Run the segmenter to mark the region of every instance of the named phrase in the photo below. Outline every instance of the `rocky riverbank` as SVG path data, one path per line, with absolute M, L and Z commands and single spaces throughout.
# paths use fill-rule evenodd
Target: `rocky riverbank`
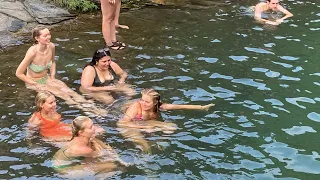
M 30 32 L 32 28 L 39 24 L 50 25 L 55 25 L 68 20 L 74 19 L 77 15 L 76 13 L 71 13 L 67 10 L 63 8 L 57 6 L 51 3 L 47 0 L 0 0 L 0 49 L 3 49 L 7 47 L 21 44 L 25 41 L 30 40 Z M 216 2 L 204 0 L 150 0 L 132 1 L 128 0 L 123 2 L 122 7 L 124 9 L 134 9 L 139 8 L 145 6 L 153 6 L 158 4 L 167 5 L 174 5 L 194 8 L 201 9 L 208 7 L 206 6 L 226 5 L 228 1 L 222 0 Z M 90 0 L 98 4 L 99 6 L 99 0 Z
M 76 15 L 70 13 L 66 10 L 44 1 L 38 0 L 28 0 L 20 1 L 4 0 L 0 0 L 0 48 L 2 49 L 14 45 L 19 45 L 28 38 L 22 34 L 29 33 L 31 29 L 38 24 L 42 24 L 51 25 L 56 24 L 60 22 L 74 18 Z

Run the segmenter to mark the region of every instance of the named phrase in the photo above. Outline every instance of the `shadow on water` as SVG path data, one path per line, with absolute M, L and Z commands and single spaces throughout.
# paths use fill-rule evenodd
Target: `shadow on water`
M 144 134 L 153 146 L 153 154 L 144 154 L 131 143 L 123 139 L 116 128 L 116 123 L 123 113 L 119 109 L 126 99 L 122 98 L 110 108 L 108 117 L 93 119 L 109 133 L 102 138 L 114 147 L 126 161 L 134 163 L 134 167 L 115 175 L 114 178 L 207 179 L 273 179 L 277 178 L 300 179 L 315 179 L 320 170 L 318 147 L 318 125 L 320 118 L 318 104 L 320 100 L 318 90 L 319 84 L 319 42 L 319 1 L 291 1 L 283 3 L 295 16 L 279 26 L 270 28 L 254 22 L 251 15 L 245 10 L 257 1 L 249 1 L 227 1 L 228 6 L 210 6 L 204 9 L 168 7 L 145 9 L 121 14 L 121 23 L 129 26 L 131 30 L 119 30 L 119 38 L 127 44 L 126 50 L 112 52 L 113 59 L 130 74 L 128 82 L 136 86 L 137 90 L 148 87 L 154 87 L 160 91 L 163 101 L 170 103 L 216 104 L 209 112 L 189 111 L 162 112 L 162 116 L 165 121 L 176 123 L 179 128 L 174 134 L 168 135 L 161 133 Z M 50 159 L 58 148 L 38 139 L 34 139 L 32 145 L 25 138 L 25 127 L 28 118 L 34 110 L 34 102 L 35 92 L 26 90 L 24 84 L 14 76 L 15 71 L 30 43 L 4 51 L 1 55 L 0 80 L 1 97 L 0 101 L 1 115 L 0 136 L 1 152 L 0 159 L 1 163 L 0 177 L 4 179 L 15 178 L 51 178 L 58 177 L 51 167 Z M 101 17 L 91 16 L 81 19 L 84 23 L 75 29 L 56 31 L 52 32 L 52 42 L 56 43 L 57 77 L 78 91 L 82 68 L 90 59 L 93 52 L 104 44 L 101 32 Z M 64 116 L 63 120 L 68 123 L 83 112 L 68 107 L 65 103 L 59 100 L 59 111 Z

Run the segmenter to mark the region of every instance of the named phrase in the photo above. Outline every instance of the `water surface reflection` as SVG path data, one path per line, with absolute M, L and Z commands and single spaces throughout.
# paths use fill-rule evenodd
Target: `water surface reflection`
M 126 49 L 112 54 L 116 62 L 131 75 L 128 83 L 134 84 L 139 92 L 143 88 L 152 86 L 161 92 L 163 101 L 171 103 L 216 104 L 209 112 L 181 111 L 163 112 L 163 120 L 178 124 L 179 130 L 170 136 L 161 133 L 145 134 L 153 147 L 154 154 L 144 154 L 131 143 L 123 139 L 116 129 L 116 122 L 121 116 L 120 108 L 125 99 L 121 99 L 110 108 L 110 113 L 107 117 L 94 119 L 109 133 L 102 138 L 114 147 L 125 160 L 135 163 L 135 168 L 116 174 L 116 178 L 204 179 L 315 179 L 320 170 L 318 137 L 320 117 L 317 106 L 320 99 L 318 91 L 320 72 L 318 58 L 320 54 L 316 51 L 319 47 L 317 40 L 319 36 L 319 1 L 296 1 L 284 2 L 286 6 L 295 16 L 288 21 L 275 28 L 271 29 L 255 23 L 249 15 L 243 12 L 243 8 L 256 3 L 255 1 L 235 2 L 231 1 L 229 6 L 220 6 L 199 10 L 188 8 L 154 8 L 121 14 L 122 22 L 130 26 L 130 30 L 120 30 L 119 35 L 129 45 Z M 2 99 L 0 101 L 1 115 L 0 136 L 2 152 L 0 156 L 1 178 L 42 178 L 57 177 L 50 164 L 50 158 L 58 148 L 37 138 L 31 143 L 25 139 L 25 128 L 27 120 L 33 110 L 34 92 L 26 90 L 23 84 L 14 75 L 15 69 L 23 57 L 29 45 L 24 45 L 2 53 L 0 59 L 2 63 L 0 77 Z M 58 77 L 77 90 L 80 84 L 80 76 L 83 66 L 89 61 L 93 51 L 104 43 L 100 31 L 100 18 L 91 18 L 76 30 L 57 32 L 53 32 L 53 42 L 57 45 L 56 50 Z M 83 113 L 75 109 L 70 109 L 64 102 L 58 102 L 60 110 L 66 122 Z

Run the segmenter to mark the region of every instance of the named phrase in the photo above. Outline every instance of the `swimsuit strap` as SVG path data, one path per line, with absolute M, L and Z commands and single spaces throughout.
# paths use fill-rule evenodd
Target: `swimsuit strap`
M 68 157 L 65 153 L 65 152 L 67 149 L 68 148 L 64 148 L 62 151 L 63 155 L 70 160 L 73 158 Z
M 101 82 L 101 80 L 100 80 L 95 66 L 93 66 L 93 67 L 95 71 L 95 77 L 93 82 L 93 86 L 99 86 L 97 87 L 101 86 L 99 87 L 103 86 L 107 86 L 112 83 L 114 82 L 114 76 L 115 78 L 114 74 L 115 74 L 112 68 L 111 67 L 111 71 L 109 67 L 108 71 L 110 74 L 112 79 L 108 80 L 103 81 L 105 82 Z
M 140 115 L 142 118 L 142 106 L 140 102 L 138 102 L 140 106 Z

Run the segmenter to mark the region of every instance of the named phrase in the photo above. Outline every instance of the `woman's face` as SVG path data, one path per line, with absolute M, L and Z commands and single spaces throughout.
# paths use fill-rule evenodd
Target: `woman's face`
M 41 109 L 48 112 L 55 112 L 56 110 L 56 100 L 54 96 L 49 96 L 43 104 L 42 103 Z
M 84 129 L 80 130 L 82 131 L 82 136 L 84 136 L 89 138 L 93 137 L 93 136 L 95 133 L 95 131 L 93 127 L 93 123 L 91 119 L 88 119 L 88 120 L 84 122 Z
M 46 45 L 50 44 L 51 40 L 51 36 L 50 32 L 47 28 L 40 31 L 40 36 L 36 37 L 35 39 L 41 44 L 46 44 Z
M 109 68 L 111 61 L 111 57 L 109 56 L 105 56 L 99 60 L 97 65 L 101 70 L 105 70 Z
M 155 104 L 152 97 L 148 95 L 142 95 L 142 97 L 140 101 L 141 105 L 142 105 L 142 109 L 146 111 L 149 110 L 153 109 Z

